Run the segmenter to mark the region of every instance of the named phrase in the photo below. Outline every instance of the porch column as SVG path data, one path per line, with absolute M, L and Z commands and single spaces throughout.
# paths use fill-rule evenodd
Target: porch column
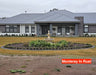
M 52 24 L 50 24 L 50 33 L 52 36 Z
M 75 24 L 75 35 L 78 35 L 78 24 Z
M 39 24 L 35 24 L 38 25 L 36 27 L 37 33 L 36 31 L 37 35 L 38 36 L 39 36 L 39 32 L 40 26 Z
M 69 26 L 69 32 L 71 36 L 72 33 L 71 26 Z
M 29 34 L 31 34 L 31 25 L 29 25 Z

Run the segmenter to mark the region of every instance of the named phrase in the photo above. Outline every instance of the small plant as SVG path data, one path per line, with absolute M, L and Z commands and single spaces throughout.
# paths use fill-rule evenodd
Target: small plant
M 33 71 L 30 71 L 31 74 Z
M 16 70 L 10 70 L 11 73 L 15 73 L 19 72 L 20 73 L 27 73 L 25 72 L 27 71 L 18 69 Z
M 96 72 L 96 68 L 91 68 L 93 69 L 91 70 Z
M 17 72 L 21 72 L 23 70 L 18 69 Z
M 26 68 L 28 66 L 24 65 L 22 66 L 20 67 L 22 68 Z
M 68 68 L 69 68 L 73 67 L 70 65 L 65 66 Z
M 60 72 L 60 69 L 58 68 L 56 68 L 56 71 Z
M 11 73 L 16 73 L 18 71 L 16 70 L 10 70 Z
M 44 73 L 44 75 L 48 75 L 48 73 Z
M 87 33 L 86 32 L 85 37 L 89 37 L 89 34 Z
M 30 61 L 32 60 L 25 60 L 29 62 Z
M 26 71 L 24 70 L 22 70 L 21 73 L 26 73 Z

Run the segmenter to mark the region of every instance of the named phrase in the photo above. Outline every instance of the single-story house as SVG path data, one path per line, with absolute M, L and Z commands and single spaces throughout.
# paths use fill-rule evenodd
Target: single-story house
M 52 11 L 44 13 L 24 13 L 11 17 L 3 19 L 0 19 L 0 35 L 6 35 L 4 34 L 13 35 L 11 34 L 19 35 L 23 35 L 27 34 L 30 35 L 34 34 L 38 36 L 45 35 L 49 32 L 47 31 L 50 30 L 50 34 L 54 36 L 81 36 L 86 33 L 90 35 L 93 34 L 95 35 L 96 33 L 96 13 L 75 13 L 65 10 L 55 10 L 53 11 Z

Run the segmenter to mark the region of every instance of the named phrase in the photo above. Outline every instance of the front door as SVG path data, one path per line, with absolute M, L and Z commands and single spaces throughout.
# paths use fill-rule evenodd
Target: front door
M 44 35 L 48 34 L 49 26 L 50 25 L 43 25 L 41 26 L 42 28 L 42 34 Z

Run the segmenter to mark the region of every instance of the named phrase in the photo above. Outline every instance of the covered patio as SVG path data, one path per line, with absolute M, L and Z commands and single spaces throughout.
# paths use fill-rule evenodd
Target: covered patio
M 38 23 L 37 26 L 36 30 L 37 28 L 37 36 L 40 36 L 45 35 L 45 37 L 48 33 L 48 30 L 50 30 L 51 37 L 52 36 L 78 36 L 78 29 L 79 23 Z

